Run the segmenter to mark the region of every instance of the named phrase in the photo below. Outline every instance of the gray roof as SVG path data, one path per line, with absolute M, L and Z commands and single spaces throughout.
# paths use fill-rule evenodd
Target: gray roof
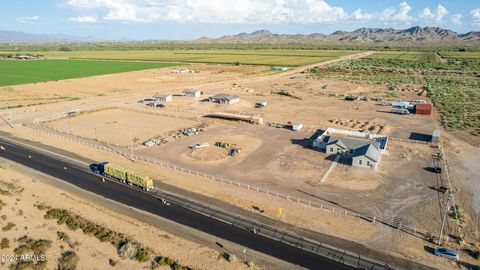
M 378 145 L 372 144 L 368 144 L 354 150 L 353 155 L 353 157 L 364 156 L 371 159 L 372 160 L 377 162 L 379 160 L 380 156 L 380 151 L 377 146 Z
M 329 136 L 328 140 L 327 141 L 327 145 L 334 144 L 336 144 L 343 147 L 343 148 L 350 149 L 356 149 L 365 145 L 368 145 L 373 143 L 373 142 L 362 140 L 347 138 L 343 138 L 333 136 Z
M 217 94 L 211 97 L 213 99 L 220 99 L 231 100 L 239 98 L 239 96 L 235 95 L 226 94 L 220 93 L 222 94 Z
M 380 143 L 378 142 L 348 138 L 343 138 L 333 136 L 329 136 L 329 137 L 326 141 L 328 145 L 335 144 L 345 149 L 354 150 L 353 157 L 361 156 L 365 156 L 375 161 L 378 161 L 381 153 L 380 148 Z
M 157 98 L 166 98 L 172 95 L 170 94 L 155 94 L 154 97 Z

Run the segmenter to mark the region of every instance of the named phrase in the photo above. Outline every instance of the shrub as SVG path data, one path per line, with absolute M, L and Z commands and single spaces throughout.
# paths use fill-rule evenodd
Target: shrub
M 9 240 L 6 238 L 2 238 L 0 242 L 0 249 L 10 248 L 9 247 Z
M 478 260 L 480 260 L 480 251 L 476 251 L 475 253 L 474 251 L 474 256 L 473 257 Z
M 10 166 L 8 163 L 4 162 L 0 163 L 0 169 L 7 170 L 11 167 Z
M 122 245 L 121 246 L 118 251 L 119 256 L 124 259 L 135 259 L 137 255 L 138 250 L 137 246 L 129 242 L 127 242 Z
M 34 206 L 40 210 L 50 209 L 52 207 L 43 202 L 40 203 L 34 204 Z
M 73 251 L 67 251 L 63 253 L 62 254 L 58 261 L 58 269 L 61 270 L 72 270 L 76 269 L 76 266 L 79 260 L 79 259 L 75 252 Z
M 254 262 L 250 260 L 247 261 L 247 265 L 249 268 L 253 268 L 254 266 Z
M 17 242 L 22 243 L 26 243 L 29 239 L 27 235 L 25 235 L 17 239 Z
M 88 223 L 85 227 L 84 225 L 83 231 L 84 233 L 89 234 L 96 234 L 98 230 L 98 228 L 96 224 L 92 223 Z
M 166 260 L 166 264 L 170 266 L 172 266 L 174 264 L 174 260 L 171 258 L 167 257 Z
M 65 233 L 61 231 L 57 231 L 57 235 L 58 239 L 65 242 L 69 242 L 69 240 L 70 240 L 68 235 Z
M 156 256 L 158 257 L 155 257 L 154 261 L 159 265 L 161 266 L 166 265 L 166 257 L 160 256 Z
M 231 254 L 229 253 L 227 258 L 230 263 L 236 263 L 237 261 L 237 256 L 235 254 Z
M 274 92 L 278 95 L 280 95 L 290 97 L 294 99 L 299 99 L 300 101 L 301 97 L 293 95 L 292 94 L 285 90 L 281 90 L 276 92 Z
M 29 241 L 26 243 L 30 243 L 30 249 L 32 250 L 34 254 L 38 255 L 43 253 L 51 246 L 51 242 L 47 240 L 40 239 L 40 240 L 33 241 Z
M 2 226 L 2 231 L 8 231 L 12 229 L 15 225 L 14 223 L 8 222 L 3 228 Z
M 139 249 L 137 253 L 136 258 L 139 262 L 144 262 L 149 260 L 150 256 L 149 252 L 146 249 L 142 248 L 140 249 Z
M 24 244 L 22 245 L 21 245 L 14 249 L 14 254 L 19 255 L 28 253 L 30 251 L 30 247 L 28 245 Z
M 109 263 L 112 267 L 116 266 L 116 261 L 112 259 L 109 259 Z

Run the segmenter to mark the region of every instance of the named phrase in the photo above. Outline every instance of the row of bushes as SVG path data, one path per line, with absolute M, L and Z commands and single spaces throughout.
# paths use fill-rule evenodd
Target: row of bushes
M 136 260 L 140 262 L 145 262 L 151 260 L 151 251 L 144 247 L 139 243 L 127 238 L 125 235 L 113 231 L 103 226 L 94 223 L 80 216 L 71 214 L 68 210 L 62 209 L 52 208 L 47 210 L 47 211 L 43 218 L 50 219 L 55 219 L 59 225 L 64 224 L 70 229 L 73 230 L 81 229 L 85 234 L 95 236 L 100 242 L 109 242 L 117 248 L 118 254 L 121 258 Z M 178 262 L 168 257 L 157 256 L 152 262 L 152 266 L 168 265 L 175 269 L 190 269 L 187 267 L 181 266 Z M 61 232 L 57 233 L 59 238 L 65 238 L 65 234 Z
M 18 256 L 25 255 L 31 255 L 32 253 L 40 258 L 42 257 L 46 258 L 45 253 L 47 249 L 51 247 L 51 241 L 42 239 L 35 240 L 25 235 L 17 239 L 19 246 L 14 249 L 14 254 Z M 47 259 L 38 259 L 36 260 L 21 260 L 17 261 L 10 266 L 10 270 L 25 269 L 30 269 L 41 270 L 46 269 L 47 265 Z

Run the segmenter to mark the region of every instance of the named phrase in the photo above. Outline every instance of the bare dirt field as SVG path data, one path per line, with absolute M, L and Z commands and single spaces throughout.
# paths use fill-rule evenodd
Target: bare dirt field
M 109 109 L 88 113 L 83 113 L 77 116 L 64 118 L 56 121 L 51 122 L 47 125 L 54 129 L 90 138 L 95 138 L 101 141 L 105 141 L 115 145 L 129 146 L 131 142 L 135 144 L 141 143 L 150 138 L 157 136 L 166 136 L 167 133 L 175 131 L 181 128 L 193 127 L 199 123 L 194 121 L 159 115 L 154 115 L 118 109 Z
M 104 96 L 115 97 L 125 97 L 125 93 L 132 94 L 140 92 L 154 92 L 158 89 L 166 89 L 178 91 L 184 87 L 191 85 L 206 83 L 244 77 L 253 72 L 257 72 L 268 70 L 268 67 L 256 66 L 207 65 L 203 64 L 193 64 L 193 65 L 155 69 L 121 73 L 95 76 L 85 78 L 71 79 L 52 82 L 46 82 L 12 86 L 0 87 L 0 107 L 3 108 L 7 107 L 14 108 L 21 106 L 20 110 L 28 110 L 30 106 L 45 104 L 58 103 L 70 100 L 82 100 L 86 98 L 91 98 L 98 101 L 106 98 Z M 199 73 L 177 74 L 171 72 L 178 68 L 185 68 L 197 71 Z

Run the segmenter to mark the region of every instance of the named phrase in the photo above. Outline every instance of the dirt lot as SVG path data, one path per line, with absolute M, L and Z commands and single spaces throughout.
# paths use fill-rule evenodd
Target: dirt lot
M 65 118 L 48 123 L 49 127 L 65 132 L 72 133 L 78 136 L 82 136 L 90 138 L 95 138 L 101 141 L 105 141 L 115 145 L 129 146 L 131 142 L 135 144 L 141 143 L 155 136 L 166 136 L 167 132 L 172 132 L 182 128 L 193 127 L 199 123 L 194 121 L 159 115 L 154 115 L 143 113 L 117 109 L 109 109 L 88 113 L 83 113 L 78 116 Z
M 319 182 L 331 164 L 331 157 L 308 147 L 307 139 L 313 135 L 314 130 L 305 130 L 297 132 L 281 128 L 263 127 L 240 123 L 222 121 L 204 133 L 156 147 L 144 148 L 138 152 L 162 159 L 192 170 L 204 172 L 208 174 L 241 181 L 248 184 L 265 188 L 274 187 L 275 191 L 316 201 L 333 201 L 340 206 L 374 216 L 385 218 L 403 217 L 410 224 L 426 228 L 431 226 L 422 222 L 422 214 L 419 209 L 426 205 L 434 204 L 437 192 L 427 187 L 437 185 L 435 174 L 426 170 L 433 165 L 432 156 L 434 150 L 427 146 L 390 141 L 388 151 L 382 158 L 377 172 L 354 168 L 348 165 L 341 165 L 336 168 L 325 183 Z M 233 157 L 225 155 L 223 159 L 210 160 L 191 157 L 189 145 L 207 142 L 212 145 L 219 140 L 236 144 L 241 149 L 240 153 Z M 413 212 L 419 215 L 413 217 Z M 209 148 L 218 148 L 216 145 Z

